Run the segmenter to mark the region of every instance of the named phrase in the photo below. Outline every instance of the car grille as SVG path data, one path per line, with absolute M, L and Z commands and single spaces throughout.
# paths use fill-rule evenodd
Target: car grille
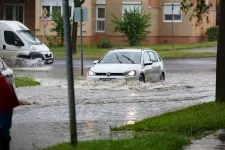
M 52 54 L 45 54 L 46 59 L 47 58 L 51 58 L 52 56 Z
M 123 73 L 110 73 L 110 76 L 123 76 Z M 106 73 L 96 73 L 96 76 L 106 76 Z

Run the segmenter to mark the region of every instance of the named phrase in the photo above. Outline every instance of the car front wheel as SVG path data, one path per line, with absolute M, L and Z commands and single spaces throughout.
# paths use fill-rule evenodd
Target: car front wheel
M 145 79 L 143 74 L 142 73 L 139 77 L 139 81 L 141 82 L 145 82 Z
M 165 81 L 165 76 L 163 72 L 160 77 L 160 81 Z

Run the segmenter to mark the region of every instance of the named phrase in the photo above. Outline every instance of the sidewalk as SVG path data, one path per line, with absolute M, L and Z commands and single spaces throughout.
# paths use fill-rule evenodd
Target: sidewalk
M 195 53 L 202 52 L 217 52 L 217 47 L 208 47 L 206 48 L 202 48 L 194 49 L 180 50 L 176 50 L 176 52 L 197 52 Z
M 224 150 L 225 148 L 225 130 L 220 130 L 216 132 L 201 139 L 200 140 L 192 141 L 194 143 L 189 146 L 185 147 L 184 150 L 217 150 L 215 149 Z

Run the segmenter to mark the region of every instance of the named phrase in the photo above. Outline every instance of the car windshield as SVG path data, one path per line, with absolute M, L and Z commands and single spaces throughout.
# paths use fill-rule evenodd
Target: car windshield
M 107 53 L 103 59 L 98 63 L 102 64 L 140 64 L 141 60 L 141 54 L 143 53 L 139 52 L 126 52 L 122 51 L 124 52 L 111 52 Z
M 29 43 L 27 44 L 34 45 L 38 45 L 42 44 L 34 35 L 30 30 L 20 30 L 18 31 L 17 31 L 20 36 L 26 41 Z

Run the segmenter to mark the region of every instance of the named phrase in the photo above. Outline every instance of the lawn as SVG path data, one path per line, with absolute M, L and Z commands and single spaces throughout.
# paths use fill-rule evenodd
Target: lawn
M 15 84 L 16 88 L 21 87 L 32 86 L 36 86 L 40 85 L 40 82 L 36 81 L 32 78 L 26 77 L 16 77 L 15 80 Z
M 171 150 L 182 149 L 183 146 L 190 144 L 190 139 L 197 139 L 207 135 L 216 131 L 220 129 L 225 129 L 225 103 L 220 103 L 210 102 L 182 109 L 177 111 L 171 112 L 158 116 L 151 118 L 145 119 L 136 123 L 119 127 L 111 128 L 111 130 L 116 131 L 136 131 L 136 134 L 132 137 L 126 139 L 118 140 L 100 140 L 83 142 L 79 142 L 76 147 L 72 147 L 70 144 L 66 143 L 59 145 L 54 146 L 49 148 L 43 150 L 58 150 L 62 149 L 67 150 L 71 150 L 76 148 L 76 150 L 95 150 L 99 149 L 104 150 L 127 150 L 138 149 L 143 150 L 148 149 L 159 150 L 164 149 Z
M 143 135 L 141 136 L 137 135 L 121 140 L 98 140 L 82 142 L 79 142 L 77 146 L 71 146 L 70 144 L 66 143 L 58 145 L 45 149 L 44 150 L 95 150 L 164 150 L 178 150 L 182 148 L 184 146 L 190 144 L 189 140 L 183 136 L 178 136 L 173 134 L 163 133 L 157 133 L 159 134 L 154 133 L 156 134 Z
M 126 125 L 116 128 L 112 128 L 112 130 L 117 131 L 125 130 L 128 131 L 138 131 L 159 132 L 170 132 L 182 134 L 188 136 L 198 136 L 199 134 L 203 134 L 208 132 L 211 131 L 215 131 L 219 129 L 225 129 L 225 103 L 221 103 L 209 102 L 211 103 L 207 103 L 190 107 L 180 110 L 174 112 L 170 112 L 162 115 L 151 118 L 146 119 L 131 125 Z
M 215 53 L 197 53 L 199 54 L 193 53 L 180 53 L 172 50 L 179 50 L 190 49 L 208 47 L 212 47 L 217 45 L 217 42 L 203 42 L 205 43 L 189 44 L 179 44 L 174 46 L 174 48 L 173 49 L 171 45 L 161 45 L 145 46 L 139 45 L 141 46 L 127 47 L 129 46 L 122 47 L 124 46 L 113 47 L 112 49 L 124 47 L 122 48 L 150 48 L 157 51 L 162 54 L 163 54 L 162 57 L 177 57 L 196 56 L 215 56 Z M 98 59 L 104 55 L 104 54 L 110 50 L 111 49 L 105 48 L 98 48 L 95 46 L 84 46 L 84 58 L 94 58 Z M 50 49 L 53 53 L 55 58 L 65 58 L 65 48 L 62 46 L 49 46 Z M 77 54 L 73 55 L 74 58 L 80 58 L 80 48 L 78 45 L 77 50 Z

